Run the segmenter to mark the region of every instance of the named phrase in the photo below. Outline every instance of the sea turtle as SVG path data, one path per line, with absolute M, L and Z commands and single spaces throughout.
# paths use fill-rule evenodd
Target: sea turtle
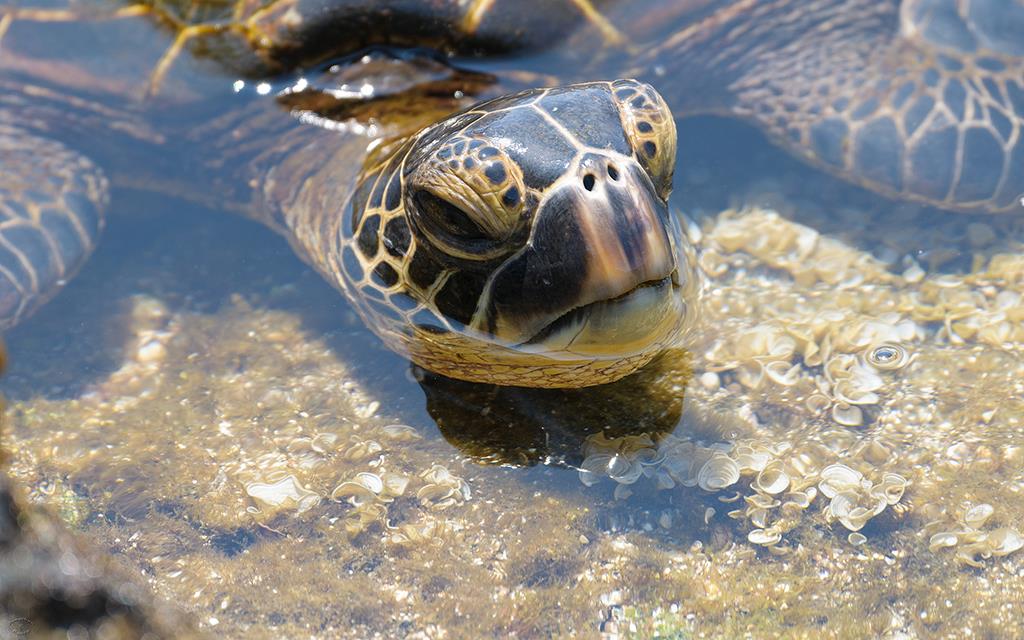
M 887 195 L 969 212 L 1021 212 L 1024 181 L 1024 6 L 1019 0 L 645 0 L 639 2 L 460 0 L 270 0 L 261 4 L 196 0 L 185 4 L 10 6 L 0 12 L 0 323 L 9 327 L 29 314 L 75 271 L 99 239 L 108 179 L 184 195 L 258 218 L 286 236 L 298 253 L 350 298 L 368 326 L 393 348 L 424 367 L 456 378 L 522 386 L 586 386 L 615 380 L 642 366 L 695 321 L 699 281 L 691 250 L 667 206 L 676 154 L 675 117 L 708 111 L 750 120 L 795 154 L 833 173 Z M 463 65 L 482 54 L 524 52 L 495 76 L 446 74 L 442 58 L 405 46 L 461 55 Z M 271 81 L 294 68 L 316 69 L 283 88 Z M 342 60 L 336 57 L 368 46 L 396 47 Z

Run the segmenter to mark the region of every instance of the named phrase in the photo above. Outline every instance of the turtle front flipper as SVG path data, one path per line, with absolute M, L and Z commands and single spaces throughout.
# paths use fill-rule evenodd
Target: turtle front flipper
M 743 61 L 746 67 L 730 88 L 736 112 L 755 121 L 796 152 L 832 172 L 886 195 L 920 201 L 947 209 L 981 213 L 1024 212 L 1024 36 L 1024 5 L 1016 0 L 925 0 L 853 2 L 824 2 L 832 7 L 801 16 L 799 30 L 779 29 L 750 37 L 778 40 Z
M 107 182 L 103 175 L 88 159 L 58 143 L 12 127 L 0 125 L 0 330 L 12 327 L 53 296 L 78 269 L 94 248 L 103 225 L 103 213 L 107 200 Z

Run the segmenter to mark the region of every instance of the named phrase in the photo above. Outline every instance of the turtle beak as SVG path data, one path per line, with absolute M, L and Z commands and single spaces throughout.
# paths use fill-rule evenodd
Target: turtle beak
M 525 350 L 572 355 L 618 357 L 649 350 L 652 345 L 669 343 L 681 325 L 687 309 L 679 292 L 678 249 L 683 241 L 645 171 L 629 158 L 589 154 L 539 205 L 529 243 L 521 253 L 508 261 L 496 274 L 474 317 L 474 328 L 490 332 L 500 340 Z

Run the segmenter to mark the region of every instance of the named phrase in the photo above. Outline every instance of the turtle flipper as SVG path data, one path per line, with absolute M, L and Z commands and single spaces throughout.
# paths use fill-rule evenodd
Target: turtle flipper
M 770 133 L 799 154 L 837 174 L 886 195 L 917 200 L 948 209 L 975 212 L 1024 212 L 1024 40 L 1014 25 L 1024 25 L 1024 6 L 1017 0 L 906 0 L 902 2 L 872 0 L 856 11 L 841 2 L 847 13 L 814 15 L 817 22 L 792 35 L 793 41 L 755 62 L 730 89 L 736 99 L 735 110 L 765 127 Z
M 107 200 L 107 180 L 89 160 L 58 143 L 12 127 L 0 126 L 0 329 L 6 329 L 18 323 L 56 293 L 79 268 L 94 248 L 103 225 L 103 214 Z

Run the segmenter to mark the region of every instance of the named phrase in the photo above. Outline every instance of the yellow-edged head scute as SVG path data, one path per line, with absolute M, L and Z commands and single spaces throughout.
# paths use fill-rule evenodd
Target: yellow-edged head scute
M 527 91 L 485 102 L 428 127 L 366 169 L 347 209 L 340 269 L 346 289 L 366 323 L 391 347 L 428 369 L 465 380 L 534 387 L 586 386 L 615 380 L 637 369 L 676 340 L 693 323 L 699 285 L 691 249 L 667 206 L 675 160 L 676 134 L 672 117 L 662 98 L 649 86 L 629 79 Z

